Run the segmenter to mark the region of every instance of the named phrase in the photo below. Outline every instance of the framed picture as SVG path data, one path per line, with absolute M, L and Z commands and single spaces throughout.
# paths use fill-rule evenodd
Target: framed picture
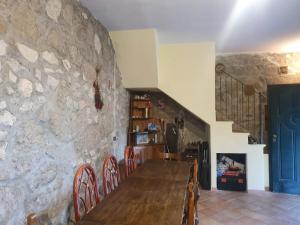
M 246 191 L 247 189 L 246 163 L 246 154 L 233 154 L 221 153 L 217 153 L 217 187 L 219 190 L 242 191 Z
M 147 144 L 149 143 L 148 134 L 146 133 L 140 133 L 136 135 L 136 143 L 137 145 L 142 144 Z

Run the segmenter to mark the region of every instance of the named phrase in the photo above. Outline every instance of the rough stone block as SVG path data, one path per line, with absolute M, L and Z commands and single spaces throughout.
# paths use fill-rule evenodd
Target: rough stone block
M 20 94 L 24 97 L 30 97 L 32 93 L 33 89 L 32 84 L 32 82 L 26 79 L 22 79 L 24 78 L 20 79 L 19 83 L 18 84 L 18 90 Z
M 14 83 L 16 83 L 18 78 L 17 77 L 12 71 L 9 71 L 9 80 Z
M 29 61 L 33 63 L 37 61 L 38 57 L 38 52 L 31 48 L 30 48 L 27 46 L 23 44 L 18 43 L 16 44 L 18 49 L 23 57 Z
M 94 42 L 95 48 L 97 53 L 100 54 L 101 52 L 102 47 L 99 36 L 96 34 L 95 34 L 94 38 Z
M 8 132 L 6 131 L 0 131 L 0 141 L 4 141 L 6 138 L 8 134 Z
M 6 142 L 0 142 L 0 160 L 4 160 L 6 155 L 6 150 L 8 143 Z
M 33 43 L 35 43 L 39 37 L 40 33 L 37 27 L 37 18 L 34 16 L 36 15 L 26 3 L 25 1 L 19 1 L 15 6 L 13 11 L 11 13 L 11 24 L 10 28 L 14 33 L 16 37 L 20 37 L 24 40 L 25 39 Z
M 20 108 L 21 113 L 22 112 L 26 112 L 30 111 L 33 107 L 33 103 L 31 102 L 24 102 Z
M 7 62 L 7 63 L 11 69 L 14 73 L 17 73 L 21 71 L 25 71 L 28 72 L 28 69 L 22 65 L 17 61 L 15 59 L 11 59 L 11 57 Z
M 0 110 L 2 110 L 6 108 L 7 106 L 6 101 L 0 101 Z
M 35 77 L 40 81 L 41 81 L 42 75 L 40 70 L 38 69 L 36 69 L 35 72 Z
M 40 93 L 43 93 L 44 91 L 42 84 L 38 82 L 36 82 L 35 85 L 35 90 Z
M 13 126 L 16 121 L 16 117 L 9 112 L 10 111 L 5 110 L 5 111 L 0 112 L 0 124 L 7 126 Z
M 7 31 L 7 27 L 3 20 L 0 19 L 0 33 L 5 33 Z
M 6 55 L 7 47 L 8 45 L 2 40 L 0 40 L 0 56 L 2 56 Z
M 7 86 L 6 89 L 7 94 L 9 95 L 13 95 L 15 93 L 14 89 L 9 86 Z
M 48 78 L 47 83 L 50 88 L 54 89 L 58 86 L 59 82 L 60 81 L 55 78 L 49 75 Z
M 46 51 L 42 53 L 42 55 L 43 59 L 49 63 L 54 65 L 58 65 L 59 63 L 59 62 L 54 53 Z
M 66 70 L 69 71 L 71 69 L 71 65 L 69 61 L 66 59 L 64 59 L 63 62 L 63 64 Z
M 58 22 L 58 18 L 59 18 L 61 12 L 62 6 L 61 0 L 48 0 L 46 6 L 46 11 L 48 16 L 56 22 Z

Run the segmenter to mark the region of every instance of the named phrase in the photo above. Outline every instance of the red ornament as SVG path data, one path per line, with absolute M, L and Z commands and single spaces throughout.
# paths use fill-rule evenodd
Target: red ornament
M 96 69 L 96 73 L 97 73 L 96 79 L 93 84 L 93 86 L 95 89 L 95 107 L 97 110 L 97 111 L 102 109 L 104 104 L 101 97 L 100 88 L 98 82 L 98 80 L 100 69 Z

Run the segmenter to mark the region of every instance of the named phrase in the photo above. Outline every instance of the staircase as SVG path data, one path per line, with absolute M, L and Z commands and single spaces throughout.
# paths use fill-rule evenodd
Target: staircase
M 265 127 L 264 121 L 265 115 L 265 106 L 267 102 L 266 96 L 256 90 L 253 86 L 245 84 L 234 77 L 230 74 L 225 71 L 225 66 L 220 63 L 215 66 L 216 74 L 216 117 L 217 121 L 233 121 L 233 132 L 245 133 L 249 133 L 249 144 L 261 144 L 265 143 L 264 133 Z

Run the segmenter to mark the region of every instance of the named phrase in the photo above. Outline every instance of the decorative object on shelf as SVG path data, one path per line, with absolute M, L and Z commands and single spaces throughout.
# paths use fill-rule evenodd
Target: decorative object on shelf
M 99 74 L 101 70 L 101 66 L 99 70 L 97 67 L 96 72 L 96 79 L 93 84 L 93 86 L 95 90 L 95 108 L 96 106 L 97 111 L 102 109 L 104 104 L 101 97 L 99 83 L 98 85 Z
M 145 108 L 145 118 L 148 118 L 149 116 L 149 108 Z
M 148 118 L 149 117 L 149 113 L 150 109 L 152 106 L 152 104 L 150 100 L 146 102 L 145 107 L 146 105 L 145 110 L 145 118 Z
M 133 146 L 135 153 L 139 152 L 144 160 L 150 159 L 154 159 L 158 156 L 158 152 L 163 151 L 165 147 L 165 144 L 163 136 L 160 118 L 153 117 L 153 110 L 152 112 L 153 105 L 151 97 L 151 93 L 139 92 L 131 92 L 130 103 L 129 123 L 128 136 L 128 144 Z
M 147 144 L 149 143 L 148 134 L 149 133 L 140 133 L 136 135 L 136 144 L 138 145 L 143 144 Z
M 158 101 L 157 105 L 159 109 L 163 110 L 165 108 L 165 104 L 163 100 L 162 99 L 158 100 Z
M 138 125 L 136 125 L 135 131 L 138 132 L 140 131 L 140 129 Z
M 258 144 L 258 142 L 256 138 L 251 135 L 249 135 L 248 138 L 248 144 Z
M 157 127 L 155 123 L 148 123 L 148 131 L 157 131 Z
M 175 123 L 176 125 L 179 129 L 183 129 L 184 127 L 184 119 L 182 118 L 175 117 Z
M 149 100 L 150 99 L 150 95 L 146 94 L 142 95 L 134 95 L 134 99 L 137 100 Z
M 217 65 L 216 63 L 215 70 L 217 73 L 223 73 L 221 72 L 225 71 L 225 65 L 221 63 L 218 63 Z
M 280 66 L 279 69 L 279 74 L 282 75 L 287 75 L 289 71 L 288 66 Z
M 245 97 L 246 96 L 251 96 L 255 95 L 255 87 L 252 85 L 245 85 L 244 90 Z

